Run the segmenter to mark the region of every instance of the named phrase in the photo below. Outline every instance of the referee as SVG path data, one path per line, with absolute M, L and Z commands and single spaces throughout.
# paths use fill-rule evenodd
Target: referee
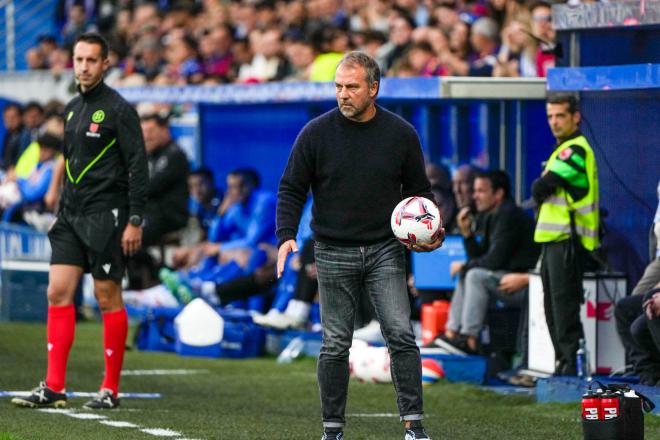
M 107 42 L 98 34 L 86 33 L 77 38 L 73 53 L 74 69 L 79 85 L 79 95 L 66 105 L 64 160 L 60 160 L 54 179 L 65 177 L 59 213 L 49 232 L 52 253 L 47 295 L 49 304 L 47 330 L 48 365 L 46 378 L 28 397 L 12 399 L 15 405 L 33 408 L 48 406 L 61 407 L 66 406 L 65 381 L 67 359 L 74 338 L 75 324 L 74 293 L 83 272 L 90 272 L 94 279 L 94 291 L 103 316 L 105 375 L 97 396 L 85 404 L 85 408 L 100 409 L 116 408 L 119 404 L 118 389 L 127 333 L 127 316 L 122 300 L 120 283 L 125 270 L 125 258 L 140 249 L 142 238 L 142 220 L 148 177 L 145 149 L 137 113 L 120 95 L 104 83 L 103 77 L 109 66 Z

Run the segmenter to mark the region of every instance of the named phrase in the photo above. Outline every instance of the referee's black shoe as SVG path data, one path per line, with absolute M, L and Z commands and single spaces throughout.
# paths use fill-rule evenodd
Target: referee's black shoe
M 91 409 L 112 409 L 118 407 L 120 402 L 119 398 L 115 397 L 112 391 L 108 389 L 102 389 L 94 398 L 86 403 L 82 408 Z
M 65 393 L 59 393 L 54 391 L 47 387 L 45 382 L 43 380 L 36 389 L 32 390 L 29 396 L 25 397 L 16 397 L 11 400 L 12 404 L 20 407 L 33 408 L 51 407 L 58 408 L 64 408 L 66 405 L 67 397 Z

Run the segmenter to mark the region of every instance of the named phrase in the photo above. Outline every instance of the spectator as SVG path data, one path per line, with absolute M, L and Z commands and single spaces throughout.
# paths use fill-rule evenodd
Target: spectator
M 525 308 L 527 291 L 523 289 L 509 292 L 500 291 L 499 284 L 503 275 L 514 272 L 525 272 L 534 267 L 538 258 L 540 249 L 533 241 L 534 224 L 532 219 L 516 206 L 510 196 L 510 183 L 508 175 L 502 171 L 489 171 L 477 175 L 474 184 L 474 198 L 478 215 L 482 217 L 481 227 L 475 234 L 468 208 L 463 208 L 458 215 L 458 223 L 468 258 L 467 262 L 453 262 L 450 271 L 452 276 L 460 273 L 461 277 L 452 297 L 449 319 L 445 336 L 440 342 L 446 342 L 466 352 L 473 353 L 477 352 L 480 332 L 484 323 L 490 299 L 495 298 L 510 304 Z
M 21 154 L 29 144 L 35 141 L 39 135 L 39 130 L 44 120 L 44 111 L 42 106 L 36 101 L 30 101 L 23 107 L 23 124 L 25 128 L 21 137 L 20 149 L 19 154 Z
M 499 32 L 497 24 L 493 19 L 487 17 L 483 17 L 475 21 L 471 29 L 470 42 L 474 50 L 474 54 L 469 62 L 452 55 L 448 55 L 441 61 L 447 65 L 449 71 L 454 75 L 485 76 L 492 76 L 493 68 L 496 62 L 496 56 L 498 48 Z
M 537 77 L 536 56 L 536 45 L 530 36 L 529 24 L 521 20 L 513 20 L 502 30 L 502 37 L 503 43 L 497 56 L 497 63 L 493 72 L 493 76 L 506 77 Z
M 296 80 L 304 81 L 309 80 L 311 72 L 311 67 L 316 57 L 316 53 L 312 45 L 308 42 L 301 40 L 297 40 L 288 44 L 286 50 L 286 56 L 292 70 L 284 79 L 289 81 Z
M 441 166 L 431 163 L 427 163 L 426 168 L 426 173 L 431 185 L 431 190 L 434 195 L 437 204 L 442 218 L 443 226 L 447 232 L 454 230 L 456 226 L 455 219 L 457 212 L 456 202 L 452 190 L 452 185 L 449 172 L 445 166 Z
M 407 53 L 407 61 L 415 72 L 415 76 L 422 77 L 442 76 L 446 74 L 445 70 L 438 60 L 430 43 L 424 41 L 412 44 Z
M 389 40 L 379 51 L 378 56 L 379 64 L 384 71 L 388 71 L 395 63 L 399 58 L 403 57 L 406 52 L 412 43 L 412 34 L 415 27 L 415 22 L 410 16 L 404 15 L 400 15 L 393 19 L 390 27 Z
M 10 103 L 3 109 L 3 117 L 4 127 L 6 132 L 3 140 L 2 151 L 2 163 L 0 168 L 5 172 L 11 169 L 15 166 L 20 154 L 21 146 L 21 138 L 24 132 L 23 117 L 23 109 L 19 104 Z
M 459 21 L 449 30 L 449 45 L 452 56 L 453 55 L 460 60 L 466 60 L 469 55 L 472 51 L 470 44 L 470 25 L 463 21 Z
M 190 196 L 189 205 L 189 214 L 197 219 L 203 231 L 207 232 L 220 205 L 222 197 L 218 197 L 214 182 L 213 174 L 211 170 L 205 167 L 201 167 L 196 170 L 191 172 L 188 178 L 188 188 Z
M 540 44 L 536 53 L 536 68 L 538 76 L 543 77 L 547 76 L 547 70 L 555 66 L 555 56 L 554 52 L 556 35 L 552 23 L 552 12 L 550 4 L 544 1 L 537 1 L 530 8 L 532 23 L 532 34 L 539 40 Z
M 141 117 L 141 125 L 147 156 L 149 172 L 149 184 L 146 192 L 147 202 L 144 215 L 143 236 L 144 247 L 154 245 L 167 233 L 181 229 L 187 224 L 188 216 L 188 192 L 187 181 L 189 169 L 186 155 L 171 138 L 168 121 L 157 115 L 153 114 Z
M 37 165 L 27 178 L 17 177 L 6 179 L 0 187 L 0 208 L 4 211 L 13 206 L 30 204 L 32 209 L 43 209 L 43 199 L 49 187 L 53 173 L 56 155 L 60 150 L 62 146 L 62 139 L 50 133 L 46 132 L 38 138 L 39 150 L 39 159 Z M 21 217 L 18 215 L 13 215 L 11 220 L 16 220 Z
M 203 77 L 203 69 L 198 60 L 197 43 L 193 38 L 185 34 L 181 28 L 169 32 L 165 39 L 165 57 L 167 64 L 164 70 L 164 74 L 166 78 L 171 84 L 182 85 L 189 83 L 198 83 L 202 81 Z
M 49 56 L 48 61 L 50 72 L 57 81 L 62 75 L 62 74 L 73 67 L 71 60 L 72 58 L 72 54 L 70 50 L 66 48 L 62 47 L 58 47 L 51 52 Z
M 16 177 L 23 178 L 28 178 L 33 172 L 37 166 L 40 160 L 40 146 L 39 142 L 35 141 L 30 143 L 26 149 L 22 153 L 18 159 L 14 171 Z M 40 131 L 42 133 L 49 133 L 60 139 L 64 139 L 64 120 L 61 112 L 56 111 L 50 114 L 44 123 Z M 58 105 L 63 105 L 61 102 L 55 101 L 48 104 L 56 109 Z
M 275 2 L 272 0 L 261 0 L 256 4 L 257 22 L 257 27 L 260 29 L 266 29 L 278 26 L 278 18 L 276 13 Z
M 387 42 L 387 37 L 383 33 L 376 31 L 369 30 L 364 32 L 362 38 L 360 49 L 372 57 L 376 57 L 378 50 Z
M 254 55 L 249 65 L 245 64 L 240 67 L 238 79 L 244 82 L 263 82 L 280 80 L 286 76 L 288 72 L 288 66 L 285 59 L 282 56 L 282 35 L 280 30 L 276 28 L 271 28 L 264 31 L 255 30 L 250 35 L 250 40 Z
M 72 47 L 77 37 L 85 32 L 95 30 L 95 26 L 88 26 L 85 11 L 85 5 L 81 3 L 74 3 L 69 8 L 67 14 L 67 20 L 61 32 L 64 46 L 68 47 Z
M 35 47 L 28 49 L 25 55 L 27 66 L 29 70 L 39 70 L 48 68 L 48 61 L 45 55 L 40 51 L 38 47 Z
M 301 0 L 292 0 L 287 3 L 286 7 L 281 16 L 282 26 L 288 32 L 295 33 L 303 36 L 307 34 L 306 30 L 307 28 L 307 16 L 305 2 Z
M 455 2 L 451 1 L 447 1 L 437 2 L 436 5 L 432 11 L 431 24 L 435 26 L 445 33 L 449 34 L 460 23 L 465 23 L 460 20 L 457 8 Z
M 231 50 L 233 42 L 233 30 L 229 25 L 221 24 L 205 31 L 201 40 L 200 49 L 205 76 L 217 79 L 221 82 L 227 82 L 231 81 L 232 65 L 234 61 L 234 56 Z
M 58 47 L 56 39 L 51 35 L 42 35 L 38 37 L 38 48 L 41 53 L 45 57 L 47 61 L 54 50 L 55 51 Z
M 159 39 L 150 36 L 146 36 L 139 40 L 136 46 L 135 63 L 133 70 L 136 73 L 143 75 L 148 82 L 152 81 L 164 71 L 165 63 L 163 51 L 163 47 L 158 40 Z
M 457 204 L 459 210 L 464 208 L 473 206 L 473 188 L 474 180 L 476 175 L 477 169 L 471 165 L 462 165 L 457 168 L 452 178 L 452 188 Z
M 333 42 L 336 33 L 335 29 L 326 29 L 315 33 L 313 36 L 313 43 L 317 53 L 316 57 L 310 68 L 310 81 L 333 81 L 336 68 L 338 63 L 344 54 L 333 49 Z

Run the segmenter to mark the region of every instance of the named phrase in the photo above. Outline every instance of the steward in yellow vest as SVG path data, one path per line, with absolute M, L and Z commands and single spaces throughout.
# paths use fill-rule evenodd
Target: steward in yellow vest
M 549 158 L 540 178 L 533 183 L 532 195 L 540 207 L 533 240 L 542 244 L 541 275 L 544 292 L 544 308 L 549 331 L 555 351 L 556 363 L 555 375 L 577 375 L 576 354 L 580 340 L 584 335 L 579 315 L 580 305 L 583 299 L 582 277 L 588 253 L 599 247 L 599 222 L 597 169 L 593 150 L 578 128 L 581 117 L 575 97 L 567 95 L 555 95 L 548 98 L 546 107 L 549 125 L 558 145 Z
M 571 237 L 571 222 L 573 222 L 574 231 L 579 236 L 582 246 L 591 252 L 600 246 L 598 233 L 599 225 L 598 190 L 597 170 L 594 154 L 587 140 L 578 130 L 572 136 L 565 140 L 554 150 L 544 169 L 543 176 L 534 187 L 536 196 L 542 201 L 534 236 L 534 240 L 539 243 L 544 243 L 565 240 Z

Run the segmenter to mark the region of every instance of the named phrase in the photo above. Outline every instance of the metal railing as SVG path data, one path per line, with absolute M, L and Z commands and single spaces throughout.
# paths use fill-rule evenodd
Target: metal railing
M 56 30 L 55 13 L 57 0 L 0 0 L 0 70 L 12 71 L 25 69 L 27 65 L 25 55 L 30 48 L 36 45 L 39 36 L 45 34 L 54 34 Z

